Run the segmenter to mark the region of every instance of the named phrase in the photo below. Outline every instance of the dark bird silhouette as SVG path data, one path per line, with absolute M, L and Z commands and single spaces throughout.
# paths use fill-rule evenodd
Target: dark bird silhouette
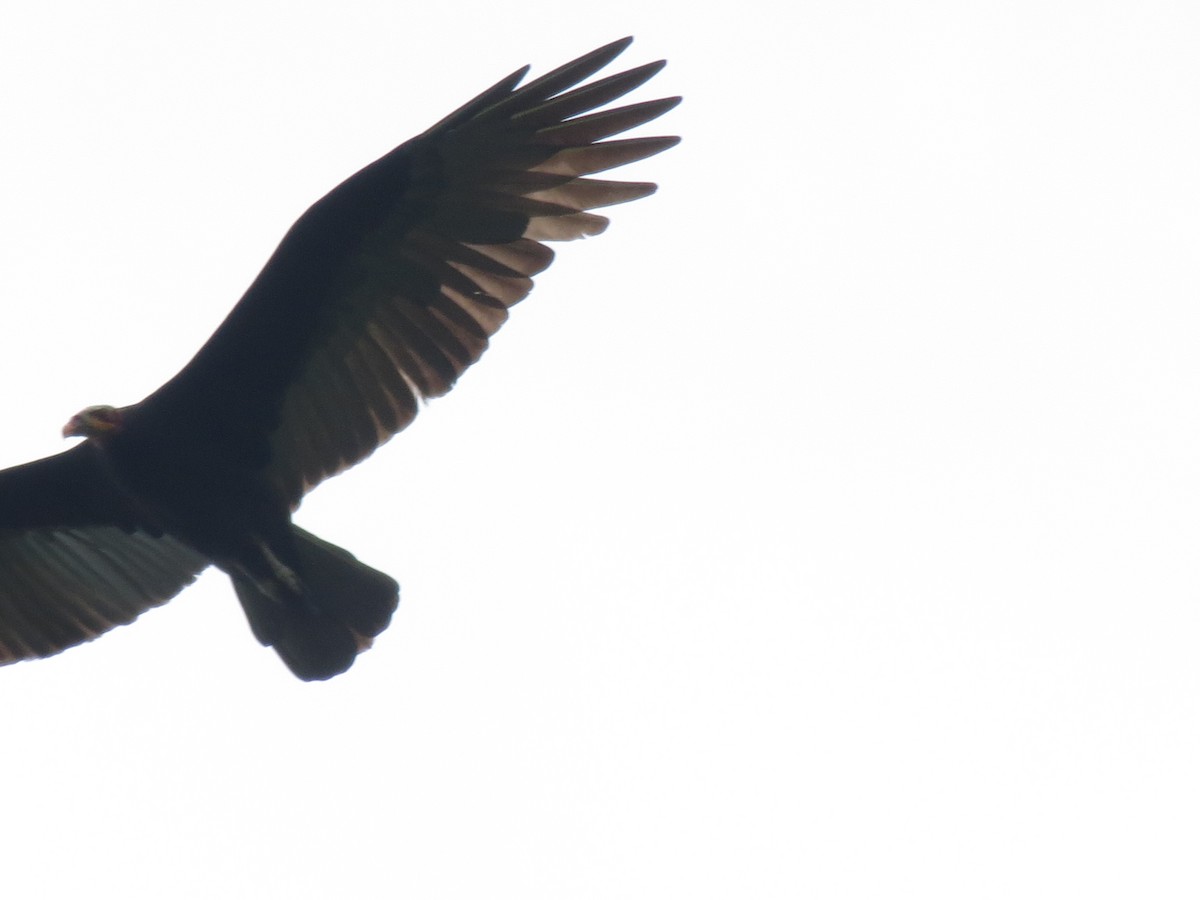
M 475 360 L 554 255 L 544 242 L 599 234 L 609 223 L 590 209 L 646 197 L 655 185 L 584 177 L 656 154 L 678 143 L 676 137 L 609 138 L 661 116 L 680 101 L 668 98 L 594 111 L 645 83 L 663 67 L 661 60 L 581 85 L 629 46 L 627 38 L 597 49 L 521 87 L 524 67 L 342 183 L 301 215 L 230 315 L 182 370 L 141 402 L 128 407 L 92 406 L 70 419 L 62 433 L 86 439 L 66 452 L 0 471 L 0 663 L 47 656 L 97 636 L 172 598 L 210 564 L 228 573 L 257 640 L 274 648 L 293 673 L 304 680 L 326 679 L 345 671 L 387 626 L 399 600 L 396 581 L 290 522 L 307 490 L 361 460 L 415 419 L 419 400 L 444 395 Z

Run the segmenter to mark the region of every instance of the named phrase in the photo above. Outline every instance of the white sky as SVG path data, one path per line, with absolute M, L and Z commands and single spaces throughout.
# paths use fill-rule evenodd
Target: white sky
M 646 132 L 683 134 L 683 145 L 629 172 L 661 183 L 657 197 L 617 209 L 605 236 L 566 248 L 479 366 L 392 445 L 308 499 L 299 521 L 401 580 L 403 602 L 391 628 L 346 677 L 303 685 L 251 637 L 225 577 L 214 573 L 165 608 L 57 659 L 0 669 L 1 866 L 6 896 L 38 898 L 825 898 L 1194 897 L 1200 889 L 1200 570 L 1200 165 L 1200 7 L 1171 2 L 746 2 L 720 17 L 686 6 L 612 0 L 593 13 L 553 4 L 219 2 L 194 5 L 67 2 L 8 12 L 0 37 L 1 382 L 8 407 L 0 466 L 56 451 L 64 419 L 89 402 L 135 402 L 176 370 L 224 316 L 297 214 L 337 182 L 526 61 L 539 73 L 626 32 L 638 35 L 628 65 L 667 56 L 672 64 L 639 98 L 685 93 L 687 103 Z

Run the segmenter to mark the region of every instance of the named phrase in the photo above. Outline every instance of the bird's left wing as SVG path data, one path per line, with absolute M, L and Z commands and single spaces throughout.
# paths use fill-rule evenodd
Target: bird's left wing
M 677 137 L 608 138 L 656 118 L 679 103 L 675 97 L 594 111 L 645 83 L 663 67 L 659 61 L 580 85 L 629 46 L 627 38 L 600 48 L 520 87 L 524 69 L 504 79 L 425 132 L 365 168 L 313 205 L 295 224 L 244 297 L 186 368 L 131 412 L 148 431 L 182 436 L 214 457 L 262 470 L 294 505 L 312 485 L 362 459 L 415 418 L 420 399 L 443 395 L 482 353 L 513 305 L 529 293 L 533 277 L 549 265 L 554 255 L 544 242 L 599 234 L 608 220 L 587 210 L 643 197 L 655 190 L 654 184 L 600 180 L 586 176 L 645 158 L 675 145 Z
M 209 564 L 206 559 L 168 536 L 157 536 L 137 526 L 136 518 L 107 487 L 108 479 L 95 448 L 85 443 L 60 454 L 0 471 L 0 664 L 50 655 L 96 637 L 114 627 L 132 622 L 139 614 L 172 598 Z

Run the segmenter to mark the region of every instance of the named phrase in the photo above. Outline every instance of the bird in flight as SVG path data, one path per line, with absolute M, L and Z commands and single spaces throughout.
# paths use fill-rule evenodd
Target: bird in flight
M 414 420 L 420 400 L 444 395 L 481 353 L 554 255 L 545 243 L 599 234 L 609 220 L 588 210 L 649 196 L 656 185 L 586 177 L 659 153 L 679 142 L 677 137 L 610 138 L 658 117 L 678 104 L 679 98 L 658 99 L 595 111 L 647 82 L 665 65 L 662 60 L 584 83 L 629 46 L 629 38 L 606 45 L 522 86 L 524 67 L 343 182 L 300 216 L 232 312 L 181 371 L 139 403 L 126 407 L 91 406 L 70 419 L 62 434 L 85 439 L 64 452 L 0 471 L 0 664 L 52 655 L 125 623 L 174 596 L 211 564 L 228 574 L 255 637 L 303 680 L 323 680 L 344 672 L 388 625 L 400 597 L 396 581 L 292 523 L 291 516 L 309 489 L 366 457 Z

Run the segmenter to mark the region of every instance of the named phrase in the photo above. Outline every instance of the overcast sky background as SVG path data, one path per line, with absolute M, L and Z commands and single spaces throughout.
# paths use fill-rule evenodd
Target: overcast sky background
M 684 93 L 686 104 L 643 132 L 683 134 L 680 147 L 626 171 L 661 184 L 657 197 L 614 209 L 607 235 L 565 247 L 481 363 L 395 442 L 307 499 L 298 521 L 400 579 L 403 601 L 390 629 L 345 677 L 303 685 L 251 637 L 226 578 L 213 572 L 166 607 L 60 658 L 0 669 L 0 870 L 11 897 L 806 898 L 1195 897 L 1200 816 L 1200 166 L 1200 7 L 1170 2 L 745 2 L 720 17 L 678 4 L 295 3 L 222 0 L 201 5 L 49 3 L 8 13 L 0 37 L 0 309 L 0 377 L 7 411 L 0 466 L 59 451 L 61 424 L 84 404 L 136 402 L 184 363 L 236 301 L 295 217 L 339 181 L 526 61 L 539 73 L 628 32 L 638 37 L 620 65 L 668 57 L 672 63 L 638 98 Z

